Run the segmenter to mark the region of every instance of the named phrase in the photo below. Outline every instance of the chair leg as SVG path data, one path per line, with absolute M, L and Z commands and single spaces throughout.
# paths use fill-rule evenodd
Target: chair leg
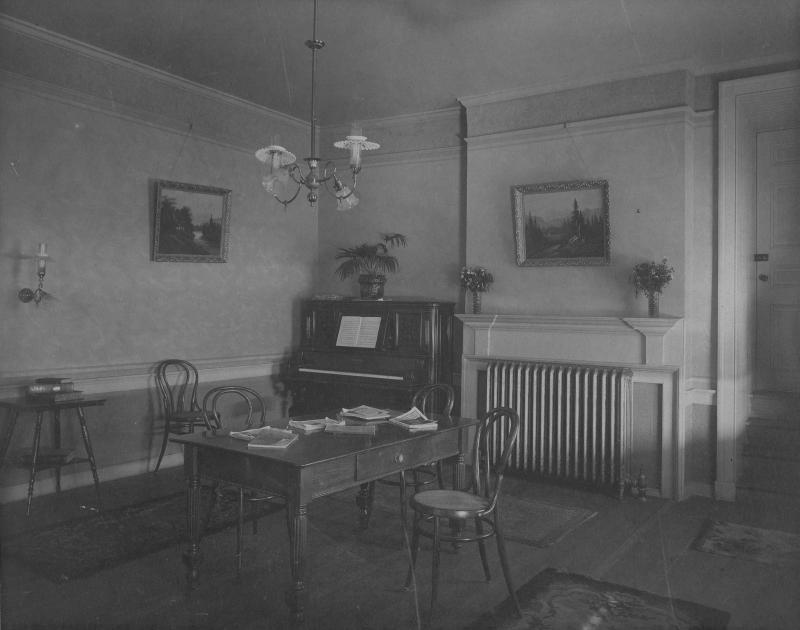
M 500 520 L 498 512 L 496 510 L 494 521 L 497 544 L 501 565 L 508 590 L 518 616 L 522 618 L 522 613 L 513 582 L 510 571 L 503 533 L 500 524 Z
M 478 538 L 478 546 L 482 564 L 487 582 L 492 580 L 486 552 L 485 541 L 482 537 L 484 532 L 483 524 L 481 518 L 475 518 L 475 525 L 476 531 Z
M 407 528 L 407 488 L 405 475 L 405 471 L 399 471 L 400 479 L 399 483 L 400 499 L 401 530 L 401 545 L 404 544 L 402 536 L 404 536 Z
M 419 546 L 419 526 L 420 516 L 415 510 L 411 544 L 411 565 L 408 572 L 405 584 L 405 588 L 408 589 L 411 585 L 413 574 L 415 568 Z
M 440 556 L 440 525 L 438 517 L 433 517 L 432 577 L 431 598 L 429 615 L 428 620 L 428 625 L 431 626 L 435 607 L 438 596 L 438 587 Z
M 241 577 L 242 561 L 243 532 L 244 516 L 244 490 L 239 487 L 238 494 L 238 516 L 236 530 L 236 563 L 237 579 Z
M 154 469 L 154 473 L 157 473 L 160 467 L 160 465 L 164 456 L 168 441 L 169 441 L 170 429 L 170 423 L 167 418 L 165 425 L 163 438 L 159 456 L 158 457 L 157 463 Z
M 438 460 L 435 465 L 436 467 L 436 472 L 438 483 L 439 489 L 444 489 L 444 478 L 442 461 Z

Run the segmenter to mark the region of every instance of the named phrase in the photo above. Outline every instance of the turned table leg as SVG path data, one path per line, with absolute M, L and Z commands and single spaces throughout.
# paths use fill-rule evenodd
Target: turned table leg
M 291 586 L 286 595 L 292 622 L 294 627 L 303 627 L 305 623 L 305 614 L 307 606 L 308 593 L 305 578 L 307 543 L 307 505 L 296 501 L 288 501 L 287 508 L 291 514 L 290 555 L 292 582 Z

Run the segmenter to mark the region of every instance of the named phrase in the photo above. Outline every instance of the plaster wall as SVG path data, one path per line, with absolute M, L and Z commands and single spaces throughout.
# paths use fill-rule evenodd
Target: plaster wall
M 199 365 L 203 390 L 223 381 L 250 382 L 269 399 L 270 410 L 279 415 L 283 403 L 271 380 L 295 340 L 297 296 L 311 291 L 317 254 L 317 221 L 315 213 L 275 211 L 260 184 L 261 172 L 253 152 L 277 133 L 289 144 L 308 144 L 308 129 L 295 120 L 59 38 L 25 30 L 11 30 L 1 21 L 3 52 L 0 68 L 0 209 L 0 275 L 4 280 L 0 326 L 0 397 L 14 397 L 38 375 L 70 376 L 86 394 L 108 398 L 105 407 L 86 410 L 102 479 L 148 470 L 160 445 L 162 421 L 153 393 L 152 369 L 157 361 L 177 355 Z M 168 263 L 151 261 L 153 183 L 159 179 L 231 189 L 229 251 L 227 263 Z M 40 242 L 46 242 L 50 256 L 43 288 L 54 297 L 37 306 L 17 300 L 19 288 L 37 286 L 35 254 Z M 26 472 L 4 466 L 0 499 L 18 498 Z M 33 423 L 25 416 L 17 425 L 10 453 L 31 444 Z M 92 482 L 84 464 L 65 469 L 64 486 Z M 64 415 L 64 445 L 80 447 L 68 413 Z M 168 465 L 180 464 L 179 449 L 171 448 Z M 48 490 L 47 472 L 36 492 Z
M 661 298 L 661 313 L 676 316 L 684 316 L 685 249 L 684 236 L 685 225 L 686 151 L 685 131 L 687 111 L 682 109 L 548 128 L 523 134 L 512 133 L 469 139 L 466 264 L 485 266 L 494 272 L 495 282 L 483 298 L 485 312 L 578 315 L 617 315 L 634 316 L 646 314 L 646 300 L 635 298 L 629 280 L 631 270 L 637 262 L 667 257 L 675 269 L 675 277 Z M 510 190 L 517 185 L 605 178 L 609 183 L 609 198 L 611 263 L 606 266 L 555 266 L 517 267 Z
M 398 273 L 388 275 L 385 297 L 429 297 L 458 303 L 463 298 L 458 279 L 463 253 L 465 223 L 464 152 L 460 136 L 461 112 L 457 109 L 397 119 L 363 122 L 364 133 L 382 144 L 382 149 L 364 155 L 364 166 L 359 178 L 359 205 L 347 212 L 337 212 L 330 197 L 323 198 L 319 212 L 319 258 L 316 286 L 320 292 L 356 297 L 359 292 L 357 279 L 340 280 L 333 274 L 338 263 L 335 259 L 337 248 L 377 242 L 381 233 L 400 232 L 408 237 L 408 247 L 393 250 L 399 261 Z M 322 133 L 324 147 L 332 144 L 334 138 L 347 130 L 331 128 Z M 337 167 L 344 173 L 347 169 L 347 162 L 341 162 Z

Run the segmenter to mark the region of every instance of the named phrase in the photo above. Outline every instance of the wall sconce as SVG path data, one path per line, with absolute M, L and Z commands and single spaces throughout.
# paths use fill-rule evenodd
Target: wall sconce
M 43 289 L 43 282 L 46 272 L 46 262 L 49 257 L 46 247 L 46 243 L 40 243 L 38 253 L 34 256 L 37 260 L 37 265 L 38 285 L 36 289 L 24 288 L 18 292 L 18 297 L 22 302 L 27 303 L 32 301 L 38 306 L 41 300 L 46 294 Z

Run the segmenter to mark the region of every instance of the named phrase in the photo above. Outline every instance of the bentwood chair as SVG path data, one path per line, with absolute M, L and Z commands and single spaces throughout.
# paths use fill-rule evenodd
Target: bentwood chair
M 243 430 L 265 426 L 266 407 L 263 399 L 256 391 L 248 387 L 235 385 L 216 387 L 208 391 L 202 400 L 202 412 L 207 429 L 214 435 L 225 435 L 234 430 Z M 245 506 L 263 502 L 278 504 L 285 507 L 285 498 L 279 495 L 259 493 L 231 483 L 216 484 L 211 504 L 206 517 L 207 523 L 223 492 L 234 492 L 238 501 L 238 512 L 236 530 L 236 561 L 237 575 L 241 575 L 242 561 L 242 536 L 245 517 Z M 232 404 L 225 407 L 226 412 L 224 416 L 227 420 L 223 421 L 223 415 L 220 410 L 222 400 L 227 397 L 229 404 L 232 396 L 240 403 L 241 412 Z M 257 533 L 257 518 L 253 518 L 253 533 Z
M 438 586 L 441 542 L 464 543 L 477 542 L 486 579 L 491 579 L 484 542 L 488 538 L 495 537 L 503 574 L 517 614 L 522 616 L 510 573 L 500 513 L 500 495 L 504 472 L 509 461 L 519 430 L 519 416 L 511 408 L 497 407 L 488 412 L 477 428 L 473 444 L 472 459 L 472 479 L 470 489 L 465 491 L 438 489 L 421 491 L 410 497 L 410 504 L 415 513 L 411 549 L 411 565 L 405 587 L 410 586 L 418 552 L 420 536 L 432 539 L 432 588 L 429 621 L 433 614 L 438 592 Z M 442 522 L 449 524 L 460 521 L 461 526 L 446 532 L 442 531 Z M 502 454 L 496 453 L 502 447 Z
M 408 471 L 403 471 L 397 475 L 377 480 L 382 484 L 399 487 L 400 497 L 401 525 L 405 529 L 407 522 L 408 490 L 409 486 L 415 492 L 438 481 L 439 488 L 443 488 L 443 481 L 441 461 L 437 461 L 431 465 L 417 467 Z M 438 383 L 424 386 L 415 393 L 411 404 L 427 415 L 437 411 L 450 417 L 454 404 L 454 390 L 450 385 L 443 383 Z
M 185 434 L 194 432 L 194 428 L 205 424 L 202 411 L 197 403 L 198 373 L 194 365 L 187 361 L 179 359 L 168 359 L 159 363 L 156 368 L 156 382 L 161 398 L 165 424 L 163 438 L 160 451 L 154 473 L 158 471 L 165 453 L 170 434 Z

